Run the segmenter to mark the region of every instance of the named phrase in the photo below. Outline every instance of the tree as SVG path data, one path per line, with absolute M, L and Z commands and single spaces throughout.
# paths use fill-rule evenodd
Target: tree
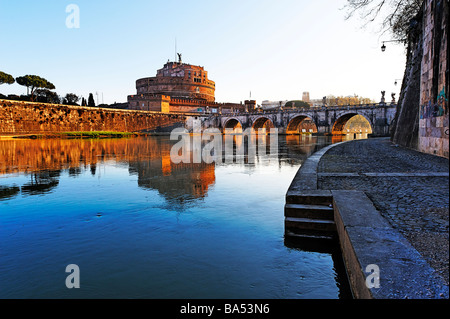
M 67 93 L 65 97 L 64 98 L 64 104 L 71 105 L 78 105 L 77 102 L 81 99 L 76 94 L 72 93 Z
M 85 98 L 83 96 L 82 99 L 81 106 L 87 106 L 87 103 Z
M 296 100 L 294 101 L 290 101 L 286 103 L 285 107 L 305 108 L 310 108 L 309 102 L 308 104 L 307 102 L 300 100 Z
M 355 13 L 359 13 L 361 19 L 366 21 L 365 25 L 380 20 L 381 33 L 385 33 L 387 30 L 391 32 L 395 39 L 400 40 L 404 40 L 408 38 L 411 25 L 420 10 L 423 0 L 347 0 L 346 7 L 348 11 L 347 19 L 351 18 Z
M 46 103 L 59 104 L 61 103 L 61 99 L 57 93 L 49 90 L 47 89 L 37 89 L 35 93 L 36 95 L 36 101 Z
M 372 99 L 368 98 L 361 97 L 355 94 L 356 95 L 350 96 L 339 96 L 337 97 L 332 95 L 328 95 L 326 98 L 326 104 L 329 106 L 348 106 L 352 105 L 369 104 L 375 103 Z
M 5 73 L 1 71 L 0 72 L 0 85 L 3 84 L 12 84 L 16 81 L 15 80 L 10 74 Z
M 47 80 L 36 75 L 27 75 L 20 77 L 16 78 L 16 80 L 19 85 L 26 86 L 27 88 L 27 94 L 31 95 L 31 101 L 35 101 L 35 91 L 40 88 L 45 89 L 53 90 L 55 87 L 52 83 Z
M 88 106 L 91 107 L 95 107 L 95 103 L 94 98 L 92 93 L 90 93 L 88 99 Z

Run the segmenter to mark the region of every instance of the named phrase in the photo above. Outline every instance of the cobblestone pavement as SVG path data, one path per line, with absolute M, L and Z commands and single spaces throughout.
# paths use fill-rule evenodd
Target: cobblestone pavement
M 331 149 L 322 157 L 318 167 L 318 189 L 347 190 L 363 190 L 383 216 L 410 241 L 413 246 L 449 285 L 449 160 L 444 158 L 426 154 L 393 145 L 388 138 L 360 140 L 342 144 Z M 365 175 L 365 173 L 382 173 Z

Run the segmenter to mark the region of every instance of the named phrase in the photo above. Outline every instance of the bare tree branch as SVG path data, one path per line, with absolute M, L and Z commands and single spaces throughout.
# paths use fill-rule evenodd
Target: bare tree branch
M 358 12 L 361 20 L 364 21 L 363 26 L 380 21 L 380 33 L 391 32 L 393 36 L 399 39 L 403 39 L 407 37 L 409 26 L 409 21 L 415 17 L 419 11 L 422 4 L 423 0 L 348 0 L 344 8 L 347 9 L 347 14 L 345 18 L 347 20 L 353 17 Z

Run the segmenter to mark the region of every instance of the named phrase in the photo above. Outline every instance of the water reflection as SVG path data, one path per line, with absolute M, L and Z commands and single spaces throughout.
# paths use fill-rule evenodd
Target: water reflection
M 170 151 L 175 142 L 166 137 L 158 138 L 140 138 L 113 140 L 104 139 L 78 140 L 51 139 L 47 140 L 0 140 L 0 177 L 17 174 L 27 176 L 30 180 L 22 185 L 5 185 L 6 179 L 0 180 L 0 200 L 11 198 L 18 195 L 40 195 L 53 191 L 59 184 L 59 178 L 64 170 L 69 176 L 75 178 L 88 170 L 92 176 L 96 176 L 98 165 L 112 161 L 118 164 L 127 165 L 130 174 L 138 177 L 138 186 L 145 189 L 156 190 L 169 202 L 182 204 L 206 197 L 208 190 L 214 186 L 216 165 L 234 165 L 238 163 L 245 164 L 250 167 L 257 165 L 267 165 L 274 160 L 280 165 L 298 165 L 328 142 L 327 137 L 304 135 L 280 136 L 277 141 L 278 151 L 271 155 L 271 136 L 251 136 L 251 142 L 258 146 L 254 154 L 248 152 L 248 139 L 240 134 L 232 136 L 233 152 L 230 159 L 223 149 L 222 163 L 184 163 L 174 164 L 170 158 Z M 334 143 L 350 137 L 337 136 L 332 138 Z
M 170 159 L 170 149 L 175 142 L 166 137 L 156 137 L 110 140 L 0 140 L 0 220 L 2 224 L 0 258 L 2 269 L 0 273 L 0 297 L 85 298 L 93 297 L 132 298 L 345 298 L 338 250 L 306 247 L 284 242 L 284 217 L 283 212 L 285 193 L 301 162 L 308 156 L 331 141 L 330 137 L 302 136 L 279 136 L 277 155 L 265 156 L 270 146 L 270 137 L 264 136 L 266 150 L 258 149 L 252 160 L 242 161 L 245 156 L 235 155 L 233 162 L 216 164 L 174 164 Z M 66 289 L 60 277 L 68 263 L 78 263 L 83 271 L 83 289 L 76 291 Z M 233 151 L 247 143 L 238 135 L 234 140 Z
M 70 177 L 77 177 L 87 170 L 95 177 L 98 165 L 110 161 L 128 165 L 130 174 L 138 176 L 138 185 L 143 188 L 156 189 L 168 200 L 177 200 L 196 199 L 206 196 L 208 189 L 215 183 L 214 164 L 173 164 L 170 159 L 170 149 L 173 144 L 168 138 L 136 138 L 134 139 L 112 140 L 10 140 L 0 141 L 0 175 L 22 174 L 29 177 L 29 182 L 21 186 L 13 185 L 2 185 L 0 189 L 0 199 L 8 199 L 21 193 L 25 195 L 39 195 L 47 193 L 58 186 L 61 172 L 66 171 Z M 3 179 L 2 184 L 7 180 Z
M 366 139 L 370 136 L 369 135 L 368 133 L 348 133 L 350 134 L 340 135 L 333 135 L 332 138 L 332 143 L 339 143 L 339 142 L 355 140 Z
M 59 179 L 61 172 L 57 170 L 55 171 L 44 171 L 34 172 L 30 174 L 30 181 L 22 186 L 21 189 L 22 194 L 33 195 L 40 195 L 48 193 L 59 185 Z M 70 174 L 70 169 L 69 170 L 69 176 Z
M 0 200 L 13 198 L 14 197 L 20 193 L 20 187 L 16 186 L 17 185 L 10 186 L 6 186 L 0 185 Z
M 159 160 L 133 161 L 129 163 L 129 172 L 138 176 L 138 186 L 145 189 L 156 189 L 171 205 L 175 205 L 182 207 L 196 200 L 204 198 L 208 194 L 208 189 L 214 185 L 215 181 L 215 175 L 214 164 L 173 164 L 170 160 L 170 156 L 164 156 Z
M 327 240 L 323 241 L 319 240 L 312 240 L 298 239 L 290 237 L 285 237 L 284 244 L 287 247 L 291 249 L 306 252 L 327 254 L 332 257 L 336 284 L 339 289 L 339 299 L 353 299 L 351 290 L 346 273 L 345 265 L 342 256 L 342 252 L 338 241 L 333 241 Z

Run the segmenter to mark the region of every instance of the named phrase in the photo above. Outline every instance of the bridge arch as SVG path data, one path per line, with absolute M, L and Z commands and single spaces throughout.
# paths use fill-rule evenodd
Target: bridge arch
M 361 114 L 355 113 L 346 113 L 338 118 L 333 124 L 332 133 L 334 135 L 341 135 L 351 133 L 362 133 L 373 134 L 373 125 L 369 119 L 365 116 Z M 345 126 L 353 121 L 354 123 L 357 119 L 359 122 L 351 128 Z M 362 127 L 358 129 L 358 123 Z
M 235 132 L 239 132 L 242 133 L 242 124 L 238 119 L 234 118 L 231 118 L 226 121 L 225 122 L 223 126 L 223 130 L 231 129 L 235 131 Z
M 316 123 L 309 117 L 305 115 L 298 115 L 290 120 L 288 125 L 286 129 L 286 133 L 289 134 L 296 134 L 300 133 L 304 130 L 309 133 L 317 133 L 318 129 Z
M 271 128 L 275 128 L 275 127 L 272 121 L 267 117 L 258 117 L 253 123 L 252 128 L 256 131 L 263 129 L 265 129 L 267 133 L 269 133 Z

